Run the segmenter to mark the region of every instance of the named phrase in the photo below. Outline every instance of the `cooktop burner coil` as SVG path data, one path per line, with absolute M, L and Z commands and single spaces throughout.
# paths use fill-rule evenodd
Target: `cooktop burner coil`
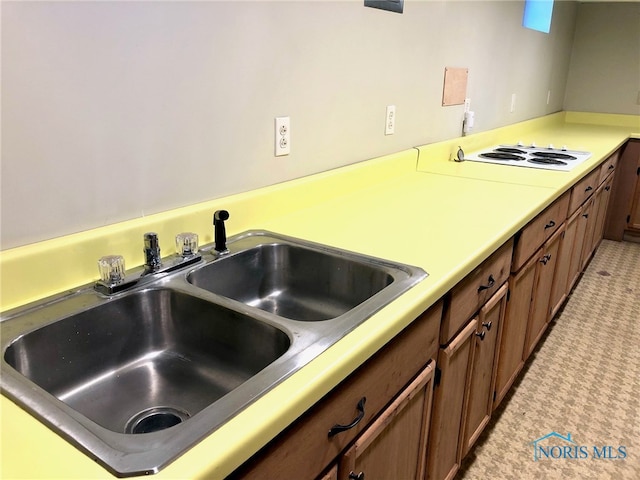
M 537 157 L 564 160 L 575 160 L 578 158 L 577 157 L 567 154 L 556 152 L 542 152 L 536 151 L 531 154 Z
M 527 152 L 523 150 L 515 148 L 505 147 L 500 147 L 493 150 L 496 152 L 500 152 L 516 154 L 526 155 Z
M 487 153 L 482 153 L 478 156 L 485 158 L 513 161 L 522 161 L 526 159 L 521 156 L 510 153 L 496 152 L 489 152 Z
M 563 161 L 552 158 L 532 158 L 528 160 L 528 161 L 532 163 L 548 165 L 567 165 L 567 163 Z

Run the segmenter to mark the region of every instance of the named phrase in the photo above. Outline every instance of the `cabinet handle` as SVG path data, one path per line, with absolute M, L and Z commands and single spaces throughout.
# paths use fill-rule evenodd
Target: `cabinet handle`
M 539 261 L 545 265 L 546 265 L 551 258 L 551 254 L 545 254 Z
M 478 287 L 478 292 L 488 289 L 489 289 L 494 286 L 495 282 L 495 280 L 492 274 L 490 274 L 488 278 L 488 284 L 486 285 L 482 285 Z
M 555 221 L 551 220 L 550 220 L 548 224 L 545 225 L 545 229 L 551 228 L 555 226 L 556 225 Z
M 492 326 L 492 321 L 488 321 L 490 322 L 483 322 L 482 325 L 483 326 L 488 330 L 486 331 L 490 331 Z
M 365 407 L 366 397 L 362 397 L 357 405 L 358 414 L 354 420 L 350 424 L 346 425 L 342 425 L 338 424 L 334 425 L 328 432 L 328 437 L 331 438 L 337 434 L 350 429 L 356 426 L 363 418 L 365 414 Z
M 486 335 L 486 333 L 485 331 L 481 331 L 480 333 L 476 332 L 475 335 L 480 338 L 481 341 L 483 341 Z
M 585 218 L 588 218 L 589 214 L 588 213 L 586 214 L 581 215 Z
M 610 186 L 606 186 L 605 189 L 605 191 L 610 191 L 611 187 Z
M 357 474 L 352 471 L 349 474 L 348 479 L 351 480 L 365 480 L 365 476 L 364 472 L 360 472 Z
M 593 190 L 593 187 L 589 186 L 585 189 L 585 192 L 589 192 L 589 191 Z
M 614 165 L 612 164 L 610 164 L 608 168 L 610 170 L 614 169 Z

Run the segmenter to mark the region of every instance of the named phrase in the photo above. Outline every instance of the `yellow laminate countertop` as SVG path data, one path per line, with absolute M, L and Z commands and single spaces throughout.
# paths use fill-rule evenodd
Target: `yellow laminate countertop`
M 210 215 L 215 208 L 228 208 L 232 213 L 228 229 L 230 235 L 251 228 L 261 228 L 424 268 L 430 276 L 379 312 L 299 371 L 270 391 L 154 476 L 160 479 L 187 478 L 224 478 L 348 375 L 438 299 L 536 215 L 631 136 L 638 137 L 640 118 L 561 113 L 472 137 L 421 147 L 330 172 L 176 211 L 2 253 L 1 268 L 4 310 L 53 293 L 57 286 L 38 282 L 40 290 L 23 292 L 15 283 L 32 281 L 43 258 L 56 257 L 50 253 L 68 251 L 95 270 L 95 259 L 115 248 L 131 258 L 129 265 L 141 264 L 139 244 L 143 231 L 162 225 L 168 252 L 173 234 L 183 230 L 197 231 L 205 244 L 211 241 Z M 111 478 L 109 472 L 2 395 L 0 400 L 1 444 L 1 478 Z M 567 144 L 594 152 L 592 158 L 572 172 L 554 172 L 467 162 L 461 164 L 449 161 L 450 148 L 463 142 L 480 146 L 523 140 L 535 134 L 537 143 Z M 96 276 L 83 264 L 66 277 L 63 289 L 88 282 Z M 15 281 L 10 290 L 4 291 L 7 277 Z

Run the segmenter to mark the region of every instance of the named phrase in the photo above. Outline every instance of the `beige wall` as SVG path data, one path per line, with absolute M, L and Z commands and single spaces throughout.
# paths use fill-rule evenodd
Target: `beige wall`
M 2 2 L 2 249 L 9 248 L 263 186 L 460 135 L 463 106 L 441 107 L 443 73 L 446 65 L 470 68 L 468 92 L 476 115 L 476 132 L 562 110 L 577 8 L 574 2 L 557 1 L 550 35 L 521 28 L 523 1 L 405 1 L 405 13 L 400 15 L 364 7 L 361 0 L 315 1 L 197 2 Z M 291 116 L 292 152 L 287 158 L 273 156 L 273 118 L 284 115 Z M 396 135 L 384 136 L 385 106 L 397 105 Z M 508 112 L 512 93 L 517 93 L 516 111 Z
M 622 3 L 608 2 L 606 3 L 583 3 L 579 5 L 577 19 L 574 48 L 572 53 L 564 106 L 567 110 L 640 115 L 640 2 L 632 2 Z

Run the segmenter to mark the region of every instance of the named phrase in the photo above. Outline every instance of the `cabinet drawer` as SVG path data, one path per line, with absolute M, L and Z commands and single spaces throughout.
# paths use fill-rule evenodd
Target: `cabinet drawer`
M 572 215 L 594 192 L 599 183 L 600 169 L 596 168 L 573 187 L 571 193 L 571 198 L 569 208 L 569 215 Z
M 517 272 L 525 263 L 540 247 L 560 226 L 567 218 L 569 200 L 572 194 L 568 191 L 525 226 L 516 242 L 513 259 L 512 271 Z
M 446 345 L 471 317 L 498 289 L 507 279 L 509 275 L 513 248 L 513 241 L 509 240 L 463 280 L 452 289 L 449 303 L 444 316 L 440 332 L 440 345 Z
M 438 347 L 438 331 L 442 313 L 442 304 L 438 302 L 341 383 L 229 477 L 233 479 L 299 478 L 316 478 L 394 398 L 430 360 L 436 358 Z M 362 398 L 366 398 L 362 419 L 354 427 L 329 437 L 329 430 L 336 425 L 348 425 L 361 414 L 357 407 Z
M 600 170 L 598 184 L 601 184 L 606 179 L 608 175 L 614 171 L 620 156 L 620 150 L 618 150 L 602 163 Z

